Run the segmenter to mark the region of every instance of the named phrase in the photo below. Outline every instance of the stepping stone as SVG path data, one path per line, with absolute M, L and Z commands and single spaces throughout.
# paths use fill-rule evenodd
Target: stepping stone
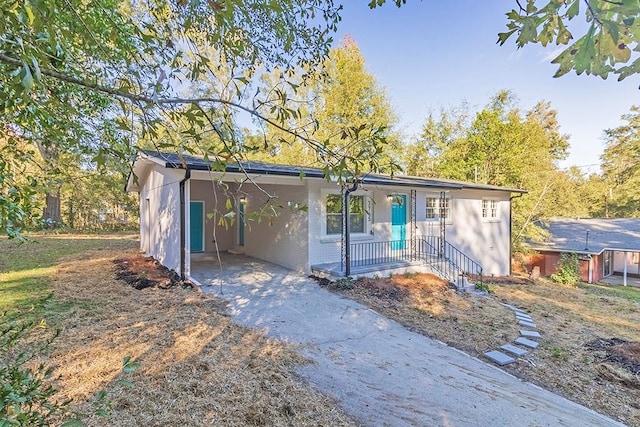
M 511 309 L 514 311 L 516 315 L 520 314 L 521 315 L 528 315 L 528 314 L 525 310 L 517 308 L 516 308 Z
M 539 346 L 539 343 L 528 339 L 526 338 L 520 337 L 515 340 L 515 343 L 523 345 L 527 347 L 535 349 Z
M 541 336 L 539 332 L 535 331 L 524 330 L 520 330 L 520 334 L 525 337 L 536 338 L 541 338 Z
M 520 320 L 519 319 L 518 324 L 521 326 L 532 328 L 536 329 L 536 324 L 532 322 L 528 321 Z
M 507 344 L 500 347 L 500 348 L 518 356 L 522 356 L 528 353 L 528 351 L 519 347 L 509 344 Z
M 520 319 L 531 320 L 532 320 L 532 317 L 529 315 L 522 314 L 518 313 L 516 313 L 516 318 Z
M 515 362 L 515 359 L 499 351 L 495 350 L 484 353 L 484 356 L 501 366 Z

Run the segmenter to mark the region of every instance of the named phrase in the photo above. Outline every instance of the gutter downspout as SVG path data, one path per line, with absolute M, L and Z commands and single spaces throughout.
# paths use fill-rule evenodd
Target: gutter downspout
M 512 203 L 513 199 L 522 197 L 524 193 L 520 193 L 515 196 L 510 196 L 509 202 L 510 202 L 509 209 L 510 207 L 509 214 L 509 238 L 510 236 L 509 243 L 509 275 L 511 276 L 513 273 L 512 268 L 513 252 L 512 229 Z
M 186 267 L 186 216 L 185 212 L 186 208 L 185 182 L 191 178 L 191 171 L 189 167 L 186 166 L 184 178 L 179 182 L 180 204 L 180 276 L 183 281 L 187 278 L 185 273 Z

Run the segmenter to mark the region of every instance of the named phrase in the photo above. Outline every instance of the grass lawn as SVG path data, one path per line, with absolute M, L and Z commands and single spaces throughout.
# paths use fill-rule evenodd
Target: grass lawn
M 90 251 L 98 252 L 103 251 L 131 250 L 137 246 L 136 236 L 129 234 L 90 235 L 44 234 L 33 234 L 26 236 L 30 239 L 25 242 L 10 240 L 5 237 L 0 238 L 0 284 L 3 296 L 0 300 L 0 313 L 17 309 L 24 309 L 32 306 L 52 292 L 51 282 L 54 278 L 58 268 L 58 264 L 63 260 L 71 260 L 82 257 L 85 252 Z M 58 312 L 59 307 L 48 307 Z
M 53 235 L 31 236 L 35 241 L 23 244 L 0 238 L 0 284 L 2 311 L 25 310 L 47 294 L 53 296 L 32 315 L 45 317 L 47 329 L 62 328 L 48 353 L 36 360 L 54 368 L 54 384 L 59 399 L 72 399 L 72 409 L 82 415 L 85 425 L 159 426 L 262 425 L 354 425 L 335 402 L 299 380 L 293 370 L 306 362 L 294 347 L 265 337 L 259 332 L 236 325 L 225 313 L 225 305 L 221 300 L 201 294 L 197 288 L 176 286 L 167 289 L 155 286 L 139 290 L 116 278 L 116 265 L 142 265 L 136 250 L 138 245 L 133 235 Z M 128 356 L 139 365 L 133 372 L 123 372 L 123 360 Z M 96 413 L 96 405 L 110 413 L 107 419 Z M 100 404 L 99 395 L 106 390 L 106 401 Z M 154 275 L 141 272 L 145 280 Z

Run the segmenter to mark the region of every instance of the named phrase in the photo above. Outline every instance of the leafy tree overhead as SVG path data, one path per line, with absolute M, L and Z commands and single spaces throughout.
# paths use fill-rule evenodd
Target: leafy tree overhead
M 200 139 L 206 130 L 225 135 L 233 128 L 224 112 L 225 106 L 248 112 L 256 117 L 265 118 L 264 111 L 281 106 L 266 94 L 246 95 L 255 72 L 277 66 L 287 70 L 303 64 L 310 74 L 316 69 L 311 65 L 326 55 L 339 17 L 339 7 L 330 0 L 283 1 L 266 3 L 258 0 L 140 2 L 136 0 L 56 1 L 0 1 L 0 105 L 3 113 L 0 117 L 0 129 L 8 147 L 19 147 L 13 140 L 18 139 L 46 147 L 55 145 L 59 150 L 88 154 L 101 166 L 108 156 L 127 157 L 138 140 L 156 140 L 167 124 L 183 123 L 184 138 Z M 0 206 L 3 228 L 20 231 L 21 219 L 34 216 L 24 197 L 17 197 L 23 190 L 16 187 L 18 181 L 8 184 L 4 166 L 0 182 L 5 183 Z M 187 83 L 217 76 L 221 64 L 233 72 L 229 85 L 235 88 L 227 97 L 181 97 L 181 90 Z M 215 154 L 225 159 L 233 158 L 235 139 Z M 156 147 L 178 150 L 181 142 L 173 140 Z M 15 158 L 25 158 L 24 152 L 14 149 Z M 308 140 L 318 150 L 322 145 Z M 19 206 L 25 214 L 16 214 Z M 207 56 L 213 51 L 216 57 Z
M 13 139 L 90 157 L 101 166 L 109 156 L 125 159 L 143 141 L 151 141 L 157 148 L 178 151 L 200 149 L 224 161 L 237 160 L 244 155 L 233 112 L 243 112 L 308 146 L 324 160 L 327 172 L 342 178 L 377 165 L 360 156 L 360 150 L 335 152 L 328 138 L 318 140 L 288 125 L 288 119 L 302 114 L 288 102 L 289 91 L 261 91 L 256 77 L 279 68 L 282 82 L 300 85 L 299 71 L 314 77 L 328 53 L 340 18 L 340 5 L 333 0 L 282 0 L 274 3 L 257 0 L 177 0 L 144 2 L 137 0 L 24 0 L 0 0 L 0 131 L 16 160 L 29 157 Z M 560 66 L 558 76 L 571 70 L 605 76 L 612 72 L 622 78 L 637 72 L 640 64 L 636 56 L 640 7 L 637 1 L 579 0 L 551 1 L 515 0 L 516 8 L 507 15 L 509 29 L 498 38 L 501 43 L 516 36 L 516 43 L 567 44 L 567 50 L 556 59 Z M 27 202 L 29 189 L 22 180 L 14 180 L 6 165 L 0 166 L 0 216 L 4 229 L 19 232 L 23 220 L 34 216 Z M 346 136 L 355 140 L 369 139 L 377 157 L 386 141 L 385 133 L 369 133 L 356 124 Z M 222 75 L 227 90 L 217 93 L 188 93 L 188 89 L 208 80 L 218 81 Z M 579 16 L 589 23 L 588 33 L 574 41 L 566 22 Z M 198 143 L 213 132 L 216 136 L 213 152 Z M 370 6 L 382 5 L 386 0 L 372 0 Z M 398 6 L 405 0 L 393 0 Z

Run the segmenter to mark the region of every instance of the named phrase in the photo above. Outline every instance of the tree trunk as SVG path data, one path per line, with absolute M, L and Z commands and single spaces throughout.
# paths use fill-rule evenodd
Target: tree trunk
M 74 201 L 73 196 L 69 198 L 68 202 L 67 221 L 67 225 L 72 229 L 76 228 L 75 227 L 75 218 L 74 205 Z
M 47 224 L 48 228 L 54 228 L 58 226 L 61 222 L 60 203 L 60 193 L 58 188 L 55 194 L 49 193 L 46 194 L 46 204 L 43 210 L 43 218 Z

